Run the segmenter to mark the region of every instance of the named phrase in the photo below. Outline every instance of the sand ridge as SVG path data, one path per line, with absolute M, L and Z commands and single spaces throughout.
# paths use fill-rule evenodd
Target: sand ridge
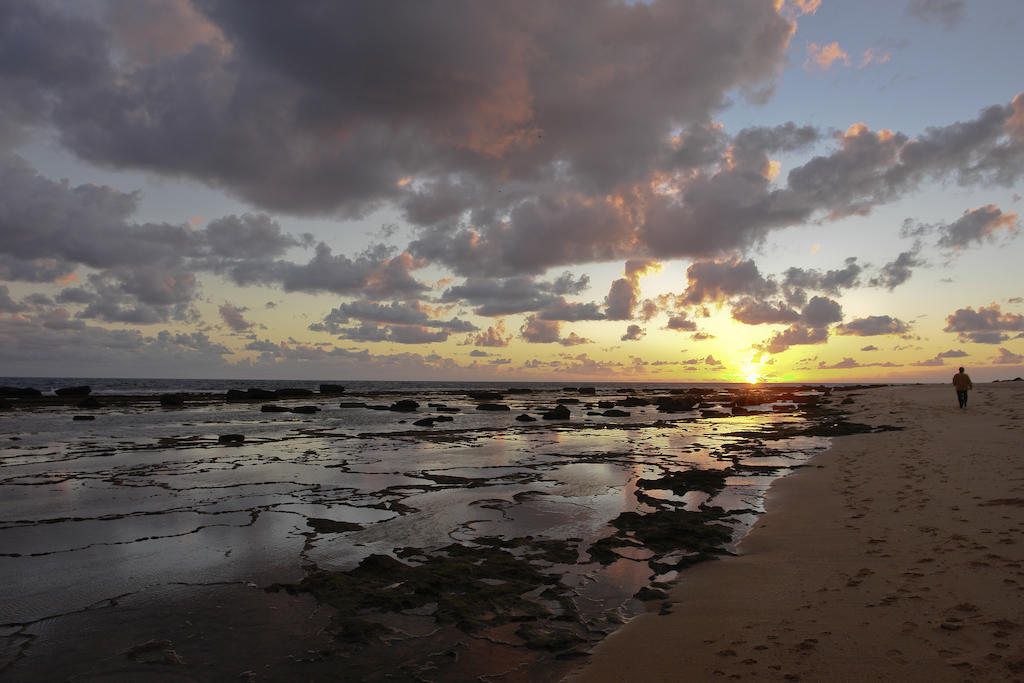
M 806 468 L 772 485 L 766 514 L 740 546 L 741 555 L 689 569 L 670 595 L 670 613 L 642 615 L 600 644 L 589 662 L 571 681 L 696 681 L 726 679 L 806 680 L 1024 680 L 1024 382 L 977 384 L 966 410 L 958 409 L 953 386 L 927 385 L 885 387 L 852 392 L 853 404 L 840 405 L 853 421 L 904 429 L 834 438 L 832 449 L 816 457 Z

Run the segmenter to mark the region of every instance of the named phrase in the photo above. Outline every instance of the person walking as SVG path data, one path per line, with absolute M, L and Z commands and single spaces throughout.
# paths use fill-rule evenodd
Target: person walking
M 969 376 L 964 372 L 964 368 L 960 367 L 958 373 L 953 376 L 952 381 L 956 391 L 960 409 L 966 408 L 968 397 L 968 391 L 972 389 L 973 385 Z

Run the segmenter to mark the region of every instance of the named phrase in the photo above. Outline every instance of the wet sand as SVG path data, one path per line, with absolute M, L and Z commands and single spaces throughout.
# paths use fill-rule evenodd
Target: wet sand
M 586 667 L 572 681 L 698 681 L 724 679 L 795 680 L 1024 680 L 1024 388 L 1022 381 L 977 385 L 966 410 L 959 410 L 952 387 L 931 385 L 877 388 L 853 392 L 849 420 L 904 429 L 839 437 L 807 467 L 772 485 L 765 515 L 739 546 L 742 555 L 700 565 L 685 572 L 670 594 L 670 614 L 643 614 L 600 644 Z

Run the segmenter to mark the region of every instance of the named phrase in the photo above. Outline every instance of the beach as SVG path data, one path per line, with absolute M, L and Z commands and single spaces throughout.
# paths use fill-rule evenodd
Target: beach
M 900 429 L 836 437 L 831 447 L 793 475 L 776 481 L 767 496 L 767 512 L 739 545 L 739 555 L 700 565 L 683 573 L 662 612 L 642 615 L 601 643 L 573 681 L 698 681 L 723 679 L 876 681 L 1024 680 L 1024 382 L 1001 382 L 976 385 L 966 409 L 958 409 L 952 385 L 889 386 L 852 392 L 843 406 L 851 421 Z

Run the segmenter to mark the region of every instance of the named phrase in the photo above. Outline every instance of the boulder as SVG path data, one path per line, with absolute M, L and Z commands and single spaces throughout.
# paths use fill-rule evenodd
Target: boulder
M 218 437 L 218 443 L 225 445 L 239 445 L 245 442 L 245 438 L 244 434 L 237 434 L 234 433 L 230 434 L 223 434 Z
M 453 422 L 454 418 L 449 415 L 441 415 L 433 418 L 435 422 Z
M 636 397 L 628 397 L 617 401 L 616 401 L 615 405 L 622 407 L 637 407 L 650 405 L 650 401 Z
M 677 396 L 668 397 L 659 397 L 656 401 L 658 411 L 671 413 L 678 412 L 685 412 L 693 409 L 701 402 L 697 395 Z
M 577 391 L 582 395 L 596 395 L 596 387 L 581 387 Z
M 0 397 L 11 398 L 30 398 L 39 397 L 43 394 L 40 390 L 28 387 L 21 388 L 4 386 L 0 386 Z
M 571 416 L 570 410 L 564 404 L 560 404 L 553 409 L 544 413 L 541 417 L 546 420 L 569 420 Z
M 13 410 L 14 407 L 12 403 L 4 399 L 0 399 L 0 410 Z
M 290 409 L 292 413 L 303 414 L 314 414 L 312 413 L 320 412 L 320 408 L 314 405 L 305 405 L 301 406 L 297 406 Z
M 519 414 L 515 419 L 516 421 L 523 422 L 535 422 L 537 419 L 527 414 Z
M 419 426 L 428 427 L 432 427 L 435 421 L 434 418 L 423 418 L 413 422 L 414 425 Z
M 295 397 L 302 397 L 311 396 L 315 393 L 311 390 L 303 388 L 281 388 L 273 392 L 278 397 L 284 398 Z
M 341 394 L 345 392 L 345 387 L 341 385 L 335 384 L 319 384 L 319 393 L 329 395 L 334 395 Z
M 603 400 L 598 402 L 598 407 L 605 410 L 615 408 L 616 404 L 614 403 L 616 402 Z
M 55 390 L 55 394 L 62 397 L 71 396 L 88 396 L 91 392 L 91 387 L 87 385 L 83 385 L 81 386 L 75 386 L 59 388 Z
M 608 417 L 629 417 L 630 413 L 629 412 L 617 409 L 610 409 L 603 412 L 603 416 Z
M 183 407 L 185 402 L 183 394 L 163 394 L 159 396 L 159 402 L 162 407 Z
M 577 404 L 581 402 L 578 398 L 560 398 L 556 400 L 556 403 L 561 404 Z
M 339 403 L 339 408 L 363 408 L 368 406 L 365 402 L 349 401 L 344 401 Z
M 391 404 L 388 409 L 395 412 L 414 412 L 419 408 L 419 403 L 413 400 L 407 399 L 403 399 Z
M 510 406 L 503 404 L 487 403 L 483 403 L 476 406 L 476 410 L 485 411 L 510 411 Z
M 482 391 L 478 392 L 469 392 L 465 395 L 474 400 L 481 401 L 493 401 L 500 400 L 504 397 L 500 392 L 486 391 Z

